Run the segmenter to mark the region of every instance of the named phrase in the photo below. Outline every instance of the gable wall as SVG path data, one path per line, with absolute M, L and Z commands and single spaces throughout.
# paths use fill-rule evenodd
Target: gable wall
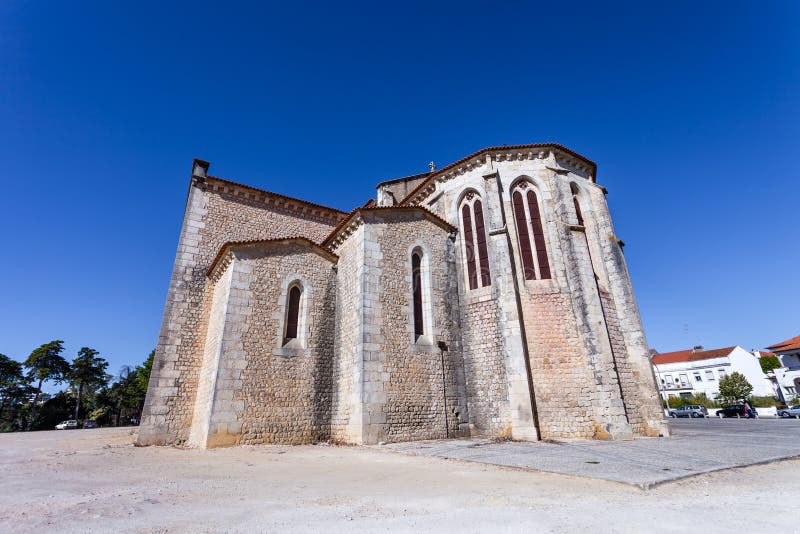
M 244 199 L 228 193 L 212 192 L 204 185 L 193 180 L 190 189 L 161 328 L 138 440 L 138 444 L 183 444 L 187 440 L 192 421 L 199 374 L 202 365 L 208 316 L 213 288 L 207 281 L 205 272 L 223 244 L 228 241 L 234 241 L 303 235 L 319 243 L 335 226 L 335 221 L 314 220 L 250 199 Z

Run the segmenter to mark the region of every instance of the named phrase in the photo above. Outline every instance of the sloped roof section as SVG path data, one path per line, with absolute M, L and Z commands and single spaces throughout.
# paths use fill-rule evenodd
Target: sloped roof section
M 360 207 L 355 209 L 344 219 L 340 222 L 320 245 L 327 248 L 336 248 L 337 240 L 340 236 L 347 234 L 349 235 L 348 228 L 355 226 L 363 222 L 363 214 L 380 212 L 388 214 L 397 213 L 419 213 L 425 218 L 449 232 L 456 232 L 457 229 L 446 221 L 427 209 L 419 206 L 372 206 L 368 207 Z
M 800 336 L 796 336 L 786 340 L 769 346 L 766 348 L 772 351 L 779 352 L 783 352 L 800 349 Z
M 682 362 L 691 362 L 728 356 L 737 346 L 723 348 L 699 351 L 695 351 L 691 349 L 666 353 L 657 354 L 652 358 L 652 362 L 657 365 Z
M 217 268 L 225 264 L 226 253 L 234 248 L 268 246 L 277 246 L 289 244 L 298 244 L 314 252 L 333 263 L 338 262 L 338 256 L 329 250 L 303 236 L 287 237 L 256 240 L 232 241 L 226 242 L 221 246 L 219 251 L 206 272 L 207 277 L 212 278 Z
M 592 182 L 596 182 L 596 174 L 597 166 L 595 162 L 576 152 L 562 145 L 555 143 L 535 143 L 530 144 L 499 146 L 484 148 L 429 174 L 429 177 L 422 182 L 409 193 L 403 200 L 399 202 L 399 205 L 407 205 L 434 180 L 455 168 L 466 163 L 470 160 L 479 156 L 490 153 L 506 151 L 525 150 L 536 150 L 547 149 L 557 151 L 572 157 L 581 162 L 588 168 Z
M 329 225 L 334 226 L 348 214 L 340 210 L 308 201 L 284 195 L 208 174 L 210 162 L 194 158 L 192 172 L 192 183 L 214 192 L 227 194 L 239 199 L 251 202 L 255 202 L 297 215 L 314 219 Z

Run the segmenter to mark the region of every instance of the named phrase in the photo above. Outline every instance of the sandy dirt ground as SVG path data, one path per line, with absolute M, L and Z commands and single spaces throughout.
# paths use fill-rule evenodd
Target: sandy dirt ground
M 446 532 L 684 532 L 800 532 L 800 515 L 795 504 L 800 500 L 800 461 L 793 460 L 708 474 L 645 490 L 620 483 L 402 454 L 363 447 L 307 446 L 289 447 L 274 446 L 233 448 L 204 451 L 157 447 L 135 448 L 130 429 L 99 429 L 0 435 L 0 532 L 379 532 L 383 531 Z

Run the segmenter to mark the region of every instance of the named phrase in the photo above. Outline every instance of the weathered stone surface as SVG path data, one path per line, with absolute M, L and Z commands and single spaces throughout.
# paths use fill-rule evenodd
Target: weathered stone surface
M 247 443 L 304 443 L 322 440 L 369 443 L 461 436 L 508 437 L 527 440 L 564 437 L 620 438 L 667 433 L 647 355 L 647 347 L 620 244 L 614 233 L 603 189 L 593 182 L 594 165 L 555 145 L 542 150 L 489 149 L 429 176 L 417 176 L 379 186 L 378 203 L 388 207 L 359 209 L 347 217 L 341 212 L 205 176 L 207 165 L 196 161 L 139 438 L 139 444 L 185 444 L 207 447 Z M 510 194 L 520 183 L 537 193 L 551 278 L 527 280 L 523 277 L 519 235 Z M 482 200 L 490 283 L 470 290 L 459 208 L 464 197 Z M 411 256 L 421 254 L 423 336 L 415 336 Z M 289 289 L 294 283 L 302 287 L 298 339 L 284 340 Z M 572 195 L 581 205 L 583 225 L 577 219 Z

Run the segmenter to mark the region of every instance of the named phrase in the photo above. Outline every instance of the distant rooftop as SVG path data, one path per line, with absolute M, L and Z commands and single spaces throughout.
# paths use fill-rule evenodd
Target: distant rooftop
M 679 351 L 657 354 L 652 358 L 652 362 L 657 365 L 682 362 L 689 362 L 717 358 L 729 355 L 737 346 L 732 346 L 724 348 L 705 350 L 701 347 Z
M 793 350 L 800 350 L 800 336 L 796 336 L 790 339 L 768 346 L 767 348 L 772 351 L 779 352 L 785 352 Z

